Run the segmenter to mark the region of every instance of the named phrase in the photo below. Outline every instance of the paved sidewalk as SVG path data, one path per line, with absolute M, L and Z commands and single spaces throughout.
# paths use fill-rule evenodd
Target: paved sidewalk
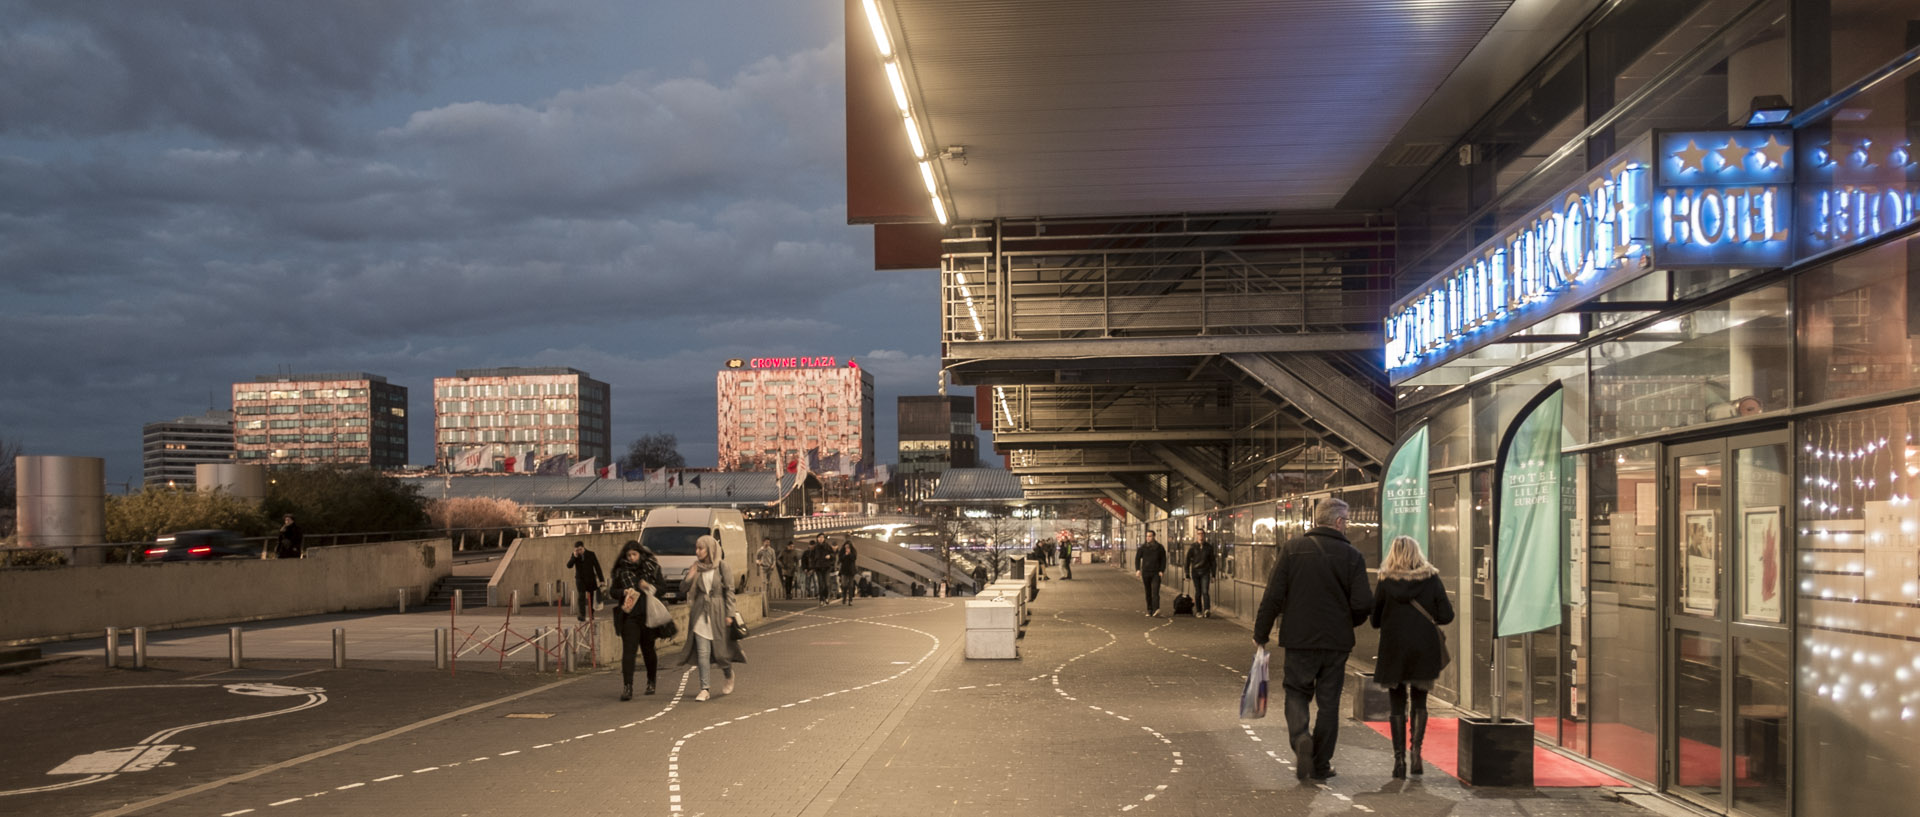
M 0 748 L 0 807 L 25 813 L 303 816 L 404 811 L 411 815 L 463 815 L 555 810 L 572 815 L 1108 815 L 1514 817 L 1645 814 L 1604 789 L 1470 790 L 1431 767 L 1424 781 L 1391 781 L 1387 740 L 1351 720 L 1343 726 L 1334 780 L 1309 786 L 1295 781 L 1277 702 L 1266 720 L 1240 721 L 1234 707 L 1252 644 L 1243 625 L 1222 619 L 1144 618 L 1136 579 L 1111 567 L 1090 566 L 1043 584 L 1018 661 L 972 661 L 962 657 L 964 599 L 859 599 L 850 607 L 787 602 L 746 641 L 734 691 L 697 704 L 698 676 L 665 650 L 658 694 L 620 703 L 618 674 L 535 675 L 523 666 L 448 676 L 412 660 L 334 671 L 312 660 L 266 662 L 260 671 L 325 702 L 298 709 L 212 686 L 229 677 L 210 659 L 169 659 L 145 674 L 77 662 L 0 681 L 0 719 L 29 725 L 35 737 Z M 54 791 L 5 794 L 72 778 L 45 772 L 69 756 L 139 742 L 168 724 L 189 724 L 170 765 Z

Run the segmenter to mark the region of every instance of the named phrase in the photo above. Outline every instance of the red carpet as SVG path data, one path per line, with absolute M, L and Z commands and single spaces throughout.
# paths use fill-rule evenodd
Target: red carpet
M 1537 745 L 1534 749 L 1535 788 L 1626 786 L 1625 782 Z M 1425 763 L 1458 778 L 1457 762 L 1458 728 L 1455 718 L 1429 718 L 1422 756 Z M 1369 727 L 1384 736 L 1391 737 L 1389 724 L 1385 722 L 1367 722 Z

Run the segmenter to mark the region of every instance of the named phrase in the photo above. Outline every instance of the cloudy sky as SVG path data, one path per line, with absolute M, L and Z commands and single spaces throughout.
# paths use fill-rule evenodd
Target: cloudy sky
M 466 367 L 573 366 L 613 385 L 615 450 L 643 433 L 674 432 L 691 465 L 715 462 L 715 373 L 729 356 L 802 355 L 856 357 L 878 382 L 879 462 L 893 460 L 895 395 L 932 393 L 938 368 L 936 279 L 931 272 L 874 272 L 870 229 L 844 223 L 842 4 L 837 0 L 567 0 L 91 3 L 0 1 L 0 435 L 34 454 L 104 456 L 112 485 L 139 478 L 141 424 L 228 406 L 231 383 L 274 372 L 369 371 L 410 389 L 412 462 L 432 461 L 431 380 Z

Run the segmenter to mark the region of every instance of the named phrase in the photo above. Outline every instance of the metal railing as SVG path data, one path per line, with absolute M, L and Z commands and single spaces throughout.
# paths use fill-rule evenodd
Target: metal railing
M 994 433 L 1033 431 L 1210 430 L 1232 424 L 1232 386 L 1222 383 L 1183 383 L 1175 384 L 1071 386 L 1037 385 L 997 387 L 997 400 L 1004 400 L 1012 416 L 997 410 L 992 413 Z

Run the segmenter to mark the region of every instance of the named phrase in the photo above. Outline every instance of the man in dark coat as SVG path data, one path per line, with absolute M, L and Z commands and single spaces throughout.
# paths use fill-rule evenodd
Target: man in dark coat
M 813 574 L 816 580 L 816 598 L 821 606 L 828 604 L 833 590 L 833 577 L 837 570 L 837 563 L 834 550 L 828 543 L 824 535 L 817 535 L 811 550 L 813 561 Z
M 277 540 L 277 557 L 282 558 L 304 558 L 304 533 L 291 514 L 286 514 L 283 520 L 283 526 L 279 532 Z
M 1193 583 L 1194 616 L 1199 617 L 1209 617 L 1211 606 L 1210 584 L 1216 570 L 1216 548 L 1204 532 L 1199 534 L 1198 542 L 1188 548 L 1186 568 Z
M 1147 610 L 1146 615 L 1150 617 L 1156 617 L 1160 604 L 1162 575 L 1168 564 L 1166 548 L 1157 541 L 1156 533 L 1149 530 L 1146 534 L 1146 541 L 1136 552 L 1136 576 L 1142 579 L 1145 589 Z
M 578 621 L 585 621 L 605 575 L 596 554 L 585 546 L 584 542 L 577 540 L 573 545 L 573 552 L 565 566 L 574 570 L 578 604 L 576 611 Z
M 791 600 L 793 597 L 797 573 L 800 566 L 800 561 L 798 550 L 790 540 L 781 551 L 778 562 L 784 599 Z
M 1312 530 L 1282 546 L 1270 577 L 1254 623 L 1253 640 L 1263 649 L 1279 619 L 1278 646 L 1284 649 L 1283 680 L 1286 716 L 1299 779 L 1325 779 L 1335 775 L 1331 762 L 1337 740 L 1346 661 L 1355 643 L 1353 629 L 1367 620 L 1373 605 L 1364 559 L 1345 536 L 1350 507 L 1340 499 L 1327 499 L 1317 509 Z M 1318 715 L 1309 728 L 1309 701 L 1317 705 Z
M 1072 580 L 1072 543 L 1070 538 L 1061 538 L 1058 548 L 1059 558 L 1064 572 L 1063 579 Z

